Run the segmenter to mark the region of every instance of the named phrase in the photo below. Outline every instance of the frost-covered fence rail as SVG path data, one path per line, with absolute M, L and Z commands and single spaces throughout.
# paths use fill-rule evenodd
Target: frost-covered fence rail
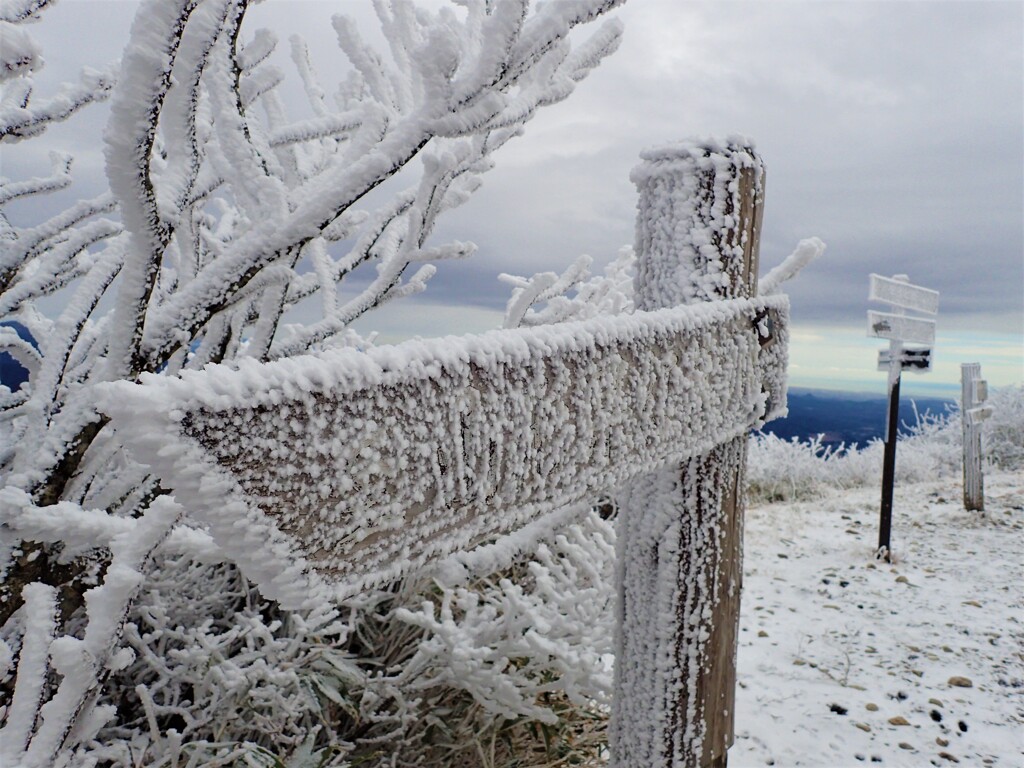
M 219 545 L 266 594 L 290 608 L 354 594 L 570 505 L 612 494 L 620 508 L 618 544 L 620 609 L 611 744 L 615 764 L 633 767 L 722 765 L 732 737 L 742 529 L 742 483 L 748 430 L 785 411 L 788 302 L 782 295 L 758 296 L 756 275 L 764 173 L 759 159 L 748 145 L 683 144 L 647 154 L 633 177 L 639 188 L 637 311 L 628 315 L 370 349 L 337 351 L 264 364 L 253 362 L 108 386 L 98 407 L 110 416 L 121 440 L 210 531 Z M 785 268 L 761 284 L 771 295 Z
M 426 341 L 235 368 L 213 367 L 178 378 L 152 377 L 145 386 L 118 385 L 102 407 L 114 417 L 119 434 L 189 509 L 202 516 L 229 555 L 272 595 L 289 605 L 309 599 L 311 586 L 327 586 L 334 597 L 353 594 L 569 504 L 612 492 L 627 480 L 672 461 L 707 451 L 722 437 L 743 434 L 782 401 L 786 344 L 764 329 L 784 327 L 785 299 L 775 298 L 725 302 L 482 335 Z

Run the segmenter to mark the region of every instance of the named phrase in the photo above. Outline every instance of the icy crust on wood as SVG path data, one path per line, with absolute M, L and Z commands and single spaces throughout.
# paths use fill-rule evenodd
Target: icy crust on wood
M 175 378 L 144 375 L 142 385 L 108 384 L 98 406 L 110 416 L 122 441 L 206 525 L 219 545 L 267 595 L 290 607 L 353 594 L 565 506 L 612 490 L 631 478 L 687 456 L 698 455 L 784 411 L 788 299 L 777 296 L 598 318 L 543 328 L 497 331 L 482 335 L 413 342 L 361 352 L 344 350 L 271 363 L 212 367 Z
M 618 766 L 666 766 L 698 768 L 724 756 L 731 743 L 735 692 L 734 685 L 723 686 L 717 677 L 728 676 L 735 663 L 737 614 L 721 611 L 721 602 L 738 599 L 741 575 L 742 510 L 737 510 L 746 454 L 746 435 L 671 467 L 660 469 L 641 482 L 626 485 L 618 496 L 620 530 L 629 529 L 631 535 L 617 538 L 618 580 L 621 596 L 615 658 L 616 684 L 609 738 Z M 681 559 L 688 567 L 680 572 Z
M 741 181 L 744 175 L 752 176 L 755 198 L 760 202 L 764 193 L 764 166 L 749 140 L 733 136 L 724 146 L 714 141 L 684 141 L 640 153 L 644 162 L 632 171 L 630 179 L 639 187 L 636 252 L 647 256 L 637 260 L 636 307 L 644 309 L 715 300 L 754 293 L 750 286 L 743 287 L 744 266 L 749 260 L 759 225 L 750 202 L 742 200 Z

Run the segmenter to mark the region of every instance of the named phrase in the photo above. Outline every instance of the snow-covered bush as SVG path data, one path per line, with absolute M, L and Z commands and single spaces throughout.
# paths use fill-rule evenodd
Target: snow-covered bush
M 781 439 L 771 433 L 756 433 L 751 440 L 747 474 L 748 492 L 753 501 L 773 501 L 804 498 L 816 495 L 826 488 L 850 488 L 877 484 L 880 478 L 883 449 L 882 441 L 874 440 L 864 447 L 824 446 L 817 437 L 807 441 Z M 905 422 L 898 446 L 896 467 L 897 481 L 918 482 L 941 476 L 957 476 L 962 470 L 962 428 L 959 410 L 955 408 L 944 414 L 914 412 L 913 421 Z M 988 466 L 1011 471 L 1024 468 L 1024 388 L 1019 385 L 993 390 L 989 403 L 993 406 L 993 415 L 983 426 L 983 453 Z
M 61 204 L 75 189 L 72 157 L 55 152 L 48 176 L 0 182 L 0 204 L 36 198 L 40 204 L 0 214 L 0 349 L 24 364 L 29 380 L 14 391 L 0 386 L 0 721 L 3 764 L 328 764 L 393 754 L 396 765 L 425 764 L 427 703 L 473 696 L 443 680 L 444 653 L 415 657 L 431 626 L 397 620 L 394 607 L 420 613 L 425 595 L 444 601 L 431 584 L 407 585 L 308 615 L 284 613 L 246 583 L 193 521 L 123 449 L 94 402 L 97 385 L 247 358 L 269 360 L 354 341 L 350 322 L 388 301 L 423 290 L 438 260 L 468 256 L 471 243 L 429 243 L 438 216 L 468 199 L 492 164 L 491 158 L 541 107 L 563 100 L 618 43 L 621 26 L 612 19 L 572 46 L 568 38 L 622 0 L 563 0 L 529 9 L 529 0 L 463 0 L 435 11 L 416 7 L 411 0 L 374 1 L 386 48 L 378 51 L 344 14 L 331 20 L 346 66 L 330 99 L 301 40 L 290 40 L 290 54 L 308 105 L 294 116 L 273 56 L 277 42 L 272 30 L 250 30 L 246 0 L 142 0 L 119 66 L 91 72 L 47 98 L 34 85 L 43 60 L 27 29 L 54 5 L 51 0 L 0 0 L 0 140 L 5 148 L 46 135 L 47 128 L 95 102 L 110 100 L 110 115 L 102 141 L 108 190 L 88 200 Z M 414 656 L 438 684 L 431 696 L 403 687 L 402 664 Z M 465 721 L 482 733 L 505 717 L 474 703 L 481 715 Z M 533 665 L 514 680 L 559 674 L 564 662 Z M 288 326 L 282 319 L 300 304 L 317 311 L 314 320 Z
M 1011 470 L 1024 468 L 1024 384 L 993 389 L 988 404 L 993 407 L 993 416 L 984 423 L 983 432 L 984 459 L 992 466 L 1000 469 Z

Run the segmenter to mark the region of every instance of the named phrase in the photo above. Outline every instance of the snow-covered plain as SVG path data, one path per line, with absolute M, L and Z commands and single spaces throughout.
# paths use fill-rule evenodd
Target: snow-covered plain
M 953 475 L 915 483 L 897 483 L 894 503 L 893 564 L 876 560 L 879 487 L 827 490 L 813 499 L 750 506 L 747 512 L 741 626 L 739 643 L 736 741 L 730 752 L 729 766 L 923 766 L 930 765 L 1024 766 L 1024 518 L 1024 471 L 991 473 L 986 478 L 986 513 L 981 515 L 963 510 L 960 481 Z

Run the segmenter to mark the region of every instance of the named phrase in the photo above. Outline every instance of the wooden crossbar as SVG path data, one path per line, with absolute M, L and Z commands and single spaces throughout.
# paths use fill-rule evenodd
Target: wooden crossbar
M 206 525 L 222 548 L 271 596 L 290 606 L 317 598 L 353 595 L 573 503 L 609 494 L 629 479 L 712 448 L 773 416 L 785 403 L 786 298 L 718 302 L 552 326 L 403 344 L 357 352 L 352 350 L 241 368 L 213 367 L 177 378 L 152 377 L 140 385 L 112 384 L 102 404 L 128 448 Z

